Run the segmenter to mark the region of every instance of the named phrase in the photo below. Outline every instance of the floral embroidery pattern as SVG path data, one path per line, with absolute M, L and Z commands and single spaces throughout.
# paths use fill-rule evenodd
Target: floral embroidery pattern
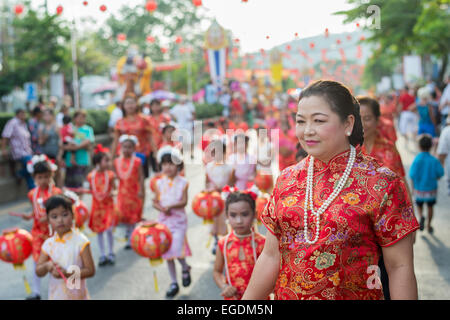
M 342 198 L 344 202 L 350 205 L 355 205 L 359 203 L 360 201 L 358 194 L 353 193 L 349 193 L 342 197 Z

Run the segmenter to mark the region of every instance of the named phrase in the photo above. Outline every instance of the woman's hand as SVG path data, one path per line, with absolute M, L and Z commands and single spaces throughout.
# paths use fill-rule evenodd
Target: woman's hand
M 225 285 L 225 286 L 222 290 L 221 295 L 226 298 L 230 298 L 236 295 L 237 293 L 237 289 L 234 287 L 230 285 Z

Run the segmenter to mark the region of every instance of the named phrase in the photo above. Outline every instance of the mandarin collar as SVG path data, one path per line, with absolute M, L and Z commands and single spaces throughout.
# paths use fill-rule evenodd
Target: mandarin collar
M 347 166 L 348 161 L 350 153 L 350 148 L 336 155 L 327 163 L 324 162 L 318 159 L 314 159 L 314 175 L 328 169 L 333 173 L 342 173 Z M 356 157 L 358 158 L 361 154 L 362 150 L 361 146 L 358 145 L 356 148 Z M 309 155 L 304 167 L 307 171 L 309 165 L 309 161 L 311 161 L 311 156 Z
M 60 238 L 58 233 L 56 231 L 55 242 L 63 243 L 66 243 L 66 241 L 71 239 L 73 235 L 74 232 L 73 227 L 71 230 L 64 234 L 62 238 Z

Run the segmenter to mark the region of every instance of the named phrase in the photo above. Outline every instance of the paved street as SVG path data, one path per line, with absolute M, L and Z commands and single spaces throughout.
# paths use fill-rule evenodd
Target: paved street
M 97 268 L 97 272 L 94 278 L 88 280 L 88 288 L 93 299 L 165 299 L 165 292 L 169 284 L 169 275 L 165 264 L 152 268 L 148 260 L 139 256 L 131 250 L 127 251 L 123 249 L 125 243 L 120 240 L 124 234 L 124 229 L 119 227 L 115 233 L 116 240 L 115 247 L 117 262 L 114 267 Z M 435 232 L 432 236 L 426 231 L 418 233 L 415 248 L 415 269 L 418 282 L 420 299 L 450 299 L 450 209 L 450 197 L 448 197 L 444 178 L 439 183 L 440 192 L 435 212 L 434 225 Z M 209 227 L 203 224 L 201 220 L 193 214 L 189 203 L 187 207 L 189 219 L 188 237 L 194 257 L 189 258 L 188 262 L 192 267 L 192 285 L 187 288 L 181 288 L 177 299 L 221 299 L 220 293 L 212 278 L 212 270 L 214 262 L 214 257 L 211 253 L 211 248 L 206 248 L 209 236 Z M 0 263 L 0 299 L 23 299 L 26 295 L 22 278 L 24 271 L 14 271 L 11 265 L 4 263 Z M 30 210 L 30 205 L 26 202 L 0 207 L 0 230 L 15 226 L 31 230 L 31 222 L 21 221 L 17 218 L 6 215 L 10 211 L 21 211 Z M 190 199 L 204 187 L 204 175 L 203 168 L 198 165 L 186 165 L 186 176 L 190 182 L 189 195 Z M 404 148 L 400 138 L 398 145 L 404 164 L 408 169 L 415 153 Z M 144 216 L 148 219 L 156 219 L 156 213 L 150 205 L 151 191 L 148 191 Z M 99 253 L 96 239 L 90 231 L 86 230 L 92 242 L 93 255 L 97 264 Z M 32 279 L 33 262 L 30 257 L 26 262 L 26 269 L 25 273 L 30 284 Z M 44 300 L 47 296 L 47 278 L 43 278 L 41 291 Z M 152 271 L 156 271 L 159 284 L 159 291 L 155 293 Z M 181 267 L 177 264 L 178 275 L 181 279 Z M 90 203 L 89 198 L 85 197 L 86 203 Z M 264 233 L 263 227 L 259 226 L 260 230 Z

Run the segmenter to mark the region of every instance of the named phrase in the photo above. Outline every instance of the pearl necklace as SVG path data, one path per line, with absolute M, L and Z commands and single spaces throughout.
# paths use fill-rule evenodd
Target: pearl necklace
M 109 176 L 107 171 L 104 171 L 104 186 L 102 192 L 98 192 L 96 186 L 96 178 L 97 170 L 95 170 L 93 171 L 92 182 L 92 191 L 93 195 L 98 201 L 102 201 L 103 200 L 108 196 L 109 180 Z
M 229 272 L 227 258 L 227 245 L 229 237 L 232 234 L 230 233 L 225 237 L 224 247 L 223 252 L 224 250 L 224 259 L 225 271 L 227 279 L 228 284 L 232 287 L 232 284 Z M 252 237 L 251 241 L 253 252 L 254 260 L 256 265 L 257 258 L 255 242 L 253 229 L 250 235 L 245 235 L 245 237 L 251 236 Z M 239 236 L 233 232 L 236 237 L 240 239 L 244 238 L 244 236 Z
M 336 188 L 334 188 L 332 193 L 316 212 L 314 209 L 313 198 L 313 185 L 314 163 L 314 157 L 311 156 L 308 169 L 306 190 L 304 208 L 304 237 L 305 241 L 309 244 L 313 244 L 317 242 L 319 238 L 320 224 L 320 216 L 326 211 L 329 206 L 339 194 L 345 186 L 349 177 L 355 161 L 356 157 L 356 150 L 351 144 L 350 149 L 350 154 L 346 169 L 340 179 Z M 308 239 L 307 231 L 308 215 L 308 209 L 316 218 L 316 228 L 315 237 L 312 241 Z
M 123 156 L 119 157 L 117 165 L 117 171 L 118 175 L 121 180 L 127 180 L 131 174 L 134 166 L 134 162 L 136 155 L 135 157 L 134 153 L 130 161 L 130 164 L 127 171 L 125 172 L 122 170 L 123 158 L 124 160 Z
M 42 198 L 38 198 L 40 191 L 41 191 L 40 187 L 37 187 L 35 192 L 33 195 L 33 206 L 35 210 L 35 215 L 36 219 L 44 218 L 45 214 L 44 199 L 45 195 L 45 190 L 42 190 L 44 194 Z M 53 186 L 54 185 L 50 184 L 48 189 L 48 193 L 51 197 L 53 190 Z

